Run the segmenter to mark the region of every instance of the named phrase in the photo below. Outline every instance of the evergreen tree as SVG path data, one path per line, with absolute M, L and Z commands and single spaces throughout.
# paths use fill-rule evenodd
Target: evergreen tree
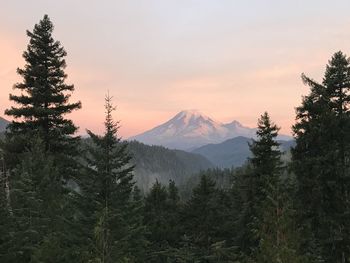
M 254 177 L 253 186 L 255 187 L 254 192 L 254 205 L 253 209 L 255 213 L 252 223 L 252 231 L 259 232 L 263 223 L 264 217 L 263 215 L 266 210 L 266 202 L 269 202 L 271 198 L 278 204 L 278 184 L 281 173 L 281 153 L 279 149 L 279 144 L 276 140 L 279 128 L 275 124 L 271 122 L 270 118 L 267 112 L 265 112 L 258 121 L 258 128 L 256 133 L 258 139 L 253 141 L 253 143 L 249 146 L 253 156 L 249 159 L 252 166 L 252 174 Z M 261 238 L 257 232 L 257 241 L 259 244 Z M 271 193 L 272 189 L 275 193 Z M 276 196 L 268 196 L 271 194 Z M 279 207 L 275 208 L 279 210 Z
M 253 156 L 249 161 L 250 167 L 238 178 L 236 190 L 241 193 L 235 201 L 243 201 L 239 207 L 241 211 L 237 219 L 239 231 L 237 246 L 240 246 L 244 257 L 253 257 L 259 246 L 261 238 L 259 232 L 263 223 L 263 214 L 264 210 L 263 205 L 267 200 L 268 188 L 271 184 L 276 184 L 280 172 L 281 166 L 279 146 L 275 139 L 277 137 L 279 128 L 271 122 L 268 114 L 266 111 L 258 121 L 258 128 L 257 133 L 258 141 L 254 140 L 250 147 Z
M 327 128 L 330 118 L 330 112 L 328 106 L 328 98 L 325 87 L 312 80 L 303 75 L 302 78 L 305 84 L 311 87 L 310 95 L 303 98 L 302 106 L 297 108 L 297 122 L 293 127 L 296 139 L 296 146 L 292 151 L 292 165 L 298 181 L 297 187 L 296 198 L 298 208 L 298 219 L 301 226 L 300 230 L 304 235 L 301 246 L 303 250 L 303 254 L 308 256 L 313 262 L 323 262 L 319 240 L 320 226 L 322 215 L 322 193 L 322 189 L 319 178 L 322 173 L 328 150 L 332 147 L 329 142 L 329 135 Z
M 350 129 L 349 107 L 350 83 L 350 68 L 349 59 L 341 52 L 336 52 L 327 65 L 324 78 L 321 84 L 303 75 L 303 82 L 311 87 L 311 93 L 304 98 L 301 106 L 297 108 L 297 121 L 293 128 L 296 139 L 296 146 L 293 150 L 293 169 L 296 175 L 298 182 L 297 200 L 299 205 L 299 219 L 302 226 L 302 230 L 305 235 L 303 242 L 304 253 L 314 261 L 337 262 L 350 262 L 350 224 L 348 219 L 350 214 L 348 192 L 350 186 L 349 177 L 350 172 L 349 165 L 350 141 L 349 137 Z
M 253 250 L 257 247 L 256 240 L 256 235 L 251 229 L 252 223 L 254 216 L 254 197 L 255 183 L 251 165 L 247 165 L 235 171 L 233 183 L 231 191 L 232 205 L 232 218 L 234 229 L 234 244 L 239 250 L 239 257 L 243 262 L 248 256 L 252 254 Z
M 279 128 L 275 124 L 271 122 L 270 118 L 267 112 L 265 112 L 258 121 L 258 128 L 256 133 L 259 140 L 253 140 L 253 143 L 249 146 L 253 156 L 250 160 L 250 162 L 258 179 L 258 183 L 262 186 L 259 190 L 259 197 L 265 197 L 264 187 L 268 180 L 272 180 L 277 181 L 275 179 L 280 172 L 281 168 L 281 153 L 279 149 L 279 144 L 276 140 L 278 133 Z
M 9 248 L 6 255 L 14 262 L 44 262 L 43 258 L 50 259 L 50 262 L 68 262 L 73 259 L 71 258 L 72 250 L 67 233 L 67 223 L 65 215 L 66 211 L 66 207 L 62 205 L 66 196 L 65 189 L 62 184 L 58 170 L 55 166 L 53 157 L 45 152 L 45 146 L 40 139 L 32 138 L 33 140 L 28 151 L 21 154 L 21 163 L 16 166 L 11 172 L 11 186 L 10 190 L 11 212 L 9 219 L 11 222 L 11 237 L 9 241 Z M 55 247 L 50 250 L 44 246 L 45 242 L 51 242 L 54 238 L 56 242 Z
M 106 117 L 105 122 L 105 132 L 103 136 L 96 135 L 88 131 L 93 143 L 88 149 L 86 178 L 83 178 L 81 186 L 85 209 L 88 214 L 85 218 L 89 227 L 89 236 L 91 243 L 89 248 L 92 252 L 90 254 L 90 261 L 95 262 L 142 262 L 142 258 L 135 258 L 140 252 L 135 253 L 134 249 L 141 249 L 144 243 L 143 234 L 143 229 L 137 213 L 138 207 L 133 199 L 133 190 L 134 184 L 132 171 L 133 167 L 130 163 L 131 158 L 127 151 L 127 144 L 121 141 L 117 134 L 118 128 L 118 123 L 114 122 L 112 117 L 112 113 L 115 109 L 111 102 L 111 97 L 108 95 L 105 100 Z
M 144 200 L 140 190 L 137 186 L 134 186 L 132 195 L 131 206 L 128 212 L 127 218 L 129 218 L 129 237 L 130 235 L 129 241 L 130 253 L 133 257 L 135 262 L 142 262 L 146 256 L 147 252 L 148 241 L 146 238 L 147 229 L 144 223 Z
M 258 122 L 257 137 L 250 146 L 253 155 L 250 159 L 247 167 L 240 169 L 236 175 L 233 186 L 233 207 L 237 214 L 234 218 L 237 232 L 236 243 L 241 252 L 240 258 L 244 262 L 298 262 L 301 260 L 298 255 L 297 237 L 293 215 L 294 215 L 293 204 L 289 196 L 291 191 L 287 188 L 289 178 L 282 178 L 282 169 L 281 154 L 278 143 L 276 139 L 279 129 L 275 124 L 271 122 L 269 115 L 265 112 L 260 118 Z
M 26 63 L 23 69 L 18 69 L 17 72 L 24 80 L 20 83 L 15 84 L 14 88 L 21 91 L 21 95 L 16 95 L 10 94 L 10 100 L 16 103 L 18 107 L 13 106 L 4 112 L 8 115 L 14 117 L 15 120 L 8 126 L 7 138 L 8 144 L 6 149 L 8 153 L 22 151 L 27 145 L 27 138 L 39 134 L 45 145 L 45 149 L 50 152 L 65 153 L 65 155 L 72 155 L 75 150 L 75 144 L 78 139 L 71 136 L 76 132 L 77 128 L 71 120 L 65 118 L 64 115 L 73 111 L 81 107 L 81 102 L 69 103 L 70 94 L 68 92 L 74 92 L 74 86 L 64 83 L 67 76 L 64 70 L 66 66 L 65 56 L 66 52 L 59 42 L 54 40 L 52 35 L 54 27 L 48 16 L 46 14 L 41 21 L 35 25 L 33 32 L 27 31 L 27 34 L 30 39 L 27 49 L 23 54 Z M 10 155 L 10 159 L 17 158 Z
M 174 181 L 170 179 L 168 186 L 167 191 L 168 189 L 167 208 L 167 220 L 170 231 L 168 233 L 167 238 L 168 242 L 171 247 L 175 247 L 179 246 L 180 238 L 182 230 L 180 224 L 180 210 L 182 206 L 181 202 L 180 201 L 179 190 Z
M 207 175 L 203 174 L 198 185 L 193 189 L 193 193 L 191 198 L 184 207 L 184 211 L 183 218 L 185 230 L 185 234 L 184 238 L 188 238 L 190 243 L 186 245 L 187 254 L 193 254 L 192 258 L 193 262 L 232 262 L 235 257 L 234 249 L 226 244 L 227 243 L 226 236 L 224 232 L 226 218 L 224 213 L 222 196 L 215 186 L 215 182 Z
M 171 258 L 171 250 L 169 237 L 171 236 L 172 228 L 171 228 L 168 216 L 168 192 L 165 186 L 161 185 L 157 180 L 150 190 L 145 199 L 144 216 L 144 221 L 147 228 L 147 237 L 150 244 L 148 254 L 148 262 L 167 262 L 168 259 Z
M 192 197 L 188 202 L 185 208 L 186 210 L 186 233 L 192 238 L 192 242 L 200 249 L 202 255 L 210 255 L 210 246 L 214 242 L 213 238 L 214 238 L 217 230 L 218 224 L 216 216 L 218 212 L 217 207 L 215 202 L 216 192 L 215 183 L 212 179 L 205 175 L 202 175 L 199 185 L 194 189 Z
M 11 226 L 11 212 L 12 214 L 11 208 L 9 205 L 8 184 L 7 186 L 8 181 L 8 177 L 3 154 L 3 153 L 0 147 L 0 262 L 10 262 L 9 256 L 7 252 L 10 246 L 10 242 L 11 236 L 10 236 L 12 224 Z
M 13 184 L 13 189 L 11 196 L 15 208 L 13 218 L 15 222 L 15 226 L 11 242 L 12 244 L 10 253 L 14 261 L 21 262 L 30 262 L 32 259 L 34 254 L 40 243 L 43 233 L 38 229 L 43 223 L 40 219 L 40 206 L 41 204 L 34 191 L 34 183 L 30 176 L 24 170 L 23 173 L 18 181 Z
M 73 136 L 77 129 L 71 120 L 65 119 L 66 114 L 81 107 L 80 102 L 69 104 L 70 93 L 74 90 L 74 86 L 65 84 L 66 75 L 64 71 L 66 64 L 65 59 L 66 53 L 61 44 L 52 38 L 53 25 L 46 14 L 43 19 L 35 26 L 33 32 L 27 31 L 30 41 L 26 51 L 22 54 L 26 62 L 24 69 L 18 69 L 18 74 L 23 78 L 23 82 L 15 84 L 15 88 L 21 91 L 21 95 L 10 94 L 10 99 L 18 105 L 6 110 L 6 114 L 13 117 L 14 121 L 8 126 L 3 146 L 5 159 L 8 165 L 6 173 L 9 174 L 11 208 L 13 212 L 12 219 L 13 230 L 11 241 L 13 246 L 9 251 L 17 262 L 39 261 L 43 262 L 68 262 L 75 261 L 74 254 L 74 238 L 71 226 L 74 215 L 70 200 L 69 179 L 76 176 L 77 164 L 73 157 L 77 154 L 76 144 L 79 138 Z
M 307 260 L 299 254 L 299 242 L 300 238 L 296 224 L 295 217 L 295 211 L 293 205 L 292 194 L 293 192 L 290 188 L 289 178 L 282 179 L 280 176 L 275 182 L 271 177 L 266 188 L 266 198 L 262 204 L 262 220 L 257 233 L 260 239 L 256 257 L 258 262 L 275 263 L 283 262 L 288 263 L 303 263 Z

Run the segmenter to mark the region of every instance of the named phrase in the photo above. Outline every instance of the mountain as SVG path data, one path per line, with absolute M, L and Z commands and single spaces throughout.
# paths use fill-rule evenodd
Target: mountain
M 222 168 L 226 168 L 237 167 L 242 166 L 251 155 L 249 148 L 249 143 L 251 143 L 253 139 L 249 138 L 240 136 L 235 138 L 227 140 L 221 143 L 217 144 L 209 144 L 198 148 L 192 151 L 194 153 L 200 154 L 204 156 L 216 166 Z M 283 141 L 285 140 L 277 140 L 281 145 L 280 147 L 282 151 L 290 151 L 288 150 L 296 144 L 294 140 Z
M 128 145 L 128 149 L 133 158 L 132 161 L 135 166 L 134 172 L 136 183 L 143 191 L 148 191 L 157 180 L 164 184 L 168 184 L 170 179 L 174 180 L 177 185 L 182 184 L 187 181 L 190 176 L 204 170 L 214 167 L 213 164 L 201 155 L 178 150 L 172 150 L 159 146 L 151 146 L 140 143 L 136 141 L 131 141 Z
M 5 131 L 7 126 L 10 122 L 1 117 L 0 118 L 0 133 L 4 132 Z
M 242 136 L 250 138 L 254 138 L 255 136 L 256 129 L 243 126 L 242 124 L 237 121 L 225 124 L 215 120 L 203 114 L 196 110 L 186 110 L 180 112 L 168 121 L 148 131 L 130 138 L 128 140 L 136 140 L 143 143 L 151 145 L 161 145 L 173 149 L 190 150 L 211 143 L 219 143 L 235 137 Z M 281 135 L 280 139 L 285 138 L 291 138 L 291 137 Z

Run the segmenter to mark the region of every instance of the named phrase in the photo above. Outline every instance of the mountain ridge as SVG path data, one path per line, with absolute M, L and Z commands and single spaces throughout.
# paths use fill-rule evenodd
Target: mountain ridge
M 1 117 L 0 118 L 0 133 L 5 132 L 7 126 L 10 122 L 5 119 Z
M 191 151 L 193 153 L 201 154 L 203 156 L 216 166 L 220 168 L 229 168 L 242 166 L 248 159 L 252 155 L 248 144 L 253 142 L 253 139 L 241 136 L 236 137 L 217 144 L 211 144 L 205 145 Z M 280 144 L 280 148 L 282 152 L 288 152 L 295 144 L 295 140 L 277 140 Z
M 173 149 L 177 149 L 190 151 L 201 146 L 212 143 L 216 144 L 235 137 L 242 136 L 250 138 L 255 138 L 256 134 L 256 128 L 246 127 L 236 120 L 228 123 L 224 123 L 216 120 L 202 113 L 198 110 L 183 110 L 167 121 L 155 127 L 140 134 L 131 137 L 127 140 L 135 140 L 150 145 L 158 145 Z M 280 139 L 284 138 L 292 138 L 282 134 Z

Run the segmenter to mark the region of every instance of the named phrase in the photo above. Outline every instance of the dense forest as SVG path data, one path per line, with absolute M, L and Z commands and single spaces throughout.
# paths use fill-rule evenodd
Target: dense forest
M 66 52 L 60 43 L 52 38 L 53 24 L 47 15 L 31 31 L 26 31 L 30 42 L 23 54 L 26 64 L 17 70 L 23 81 L 14 85 L 20 95 L 10 94 L 10 100 L 15 104 L 4 113 L 12 118 L 0 146 L 1 169 L 0 174 L 0 262 L 114 262 L 169 262 L 314 263 L 350 263 L 350 109 L 350 59 L 340 51 L 329 60 L 321 83 L 302 74 L 302 81 L 310 87 L 310 92 L 296 109 L 296 120 L 293 129 L 295 143 L 288 163 L 282 158 L 283 152 L 277 139 L 279 128 L 265 111 L 258 120 L 257 138 L 249 143 L 251 157 L 243 167 L 235 169 L 210 169 L 197 174 L 177 185 L 172 179 L 168 183 L 156 181 L 147 193 L 135 185 L 133 157 L 129 148 L 143 147 L 139 144 L 122 141 L 118 133 L 118 123 L 112 116 L 115 110 L 111 97 L 107 95 L 105 101 L 105 130 L 103 135 L 97 135 L 88 130 L 88 144 L 75 134 L 78 128 L 66 115 L 81 108 L 81 102 L 69 102 L 75 86 L 66 84 L 65 62 Z M 167 155 L 150 151 L 138 151 L 145 155 L 159 154 L 159 162 L 173 162 Z M 188 158 L 180 152 L 182 158 Z

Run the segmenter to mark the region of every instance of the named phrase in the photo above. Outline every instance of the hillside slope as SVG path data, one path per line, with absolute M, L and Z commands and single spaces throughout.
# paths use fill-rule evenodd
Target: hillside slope
M 226 168 L 237 167 L 242 166 L 251 155 L 249 147 L 249 143 L 251 143 L 252 139 L 240 136 L 235 138 L 227 140 L 221 143 L 217 144 L 209 144 L 198 148 L 191 151 L 194 153 L 200 154 L 204 156 L 216 166 L 222 168 Z M 279 139 L 279 143 L 281 144 L 281 151 L 287 151 L 295 144 L 294 140 L 284 141 Z
M 184 183 L 191 175 L 199 172 L 199 171 L 214 167 L 213 164 L 204 157 L 200 155 L 179 150 L 172 150 L 159 146 L 150 146 L 134 141 L 130 142 L 128 147 L 129 151 L 133 157 L 133 162 L 135 165 L 135 179 L 138 185 L 143 191 L 147 191 L 153 184 L 156 180 L 167 185 L 170 179 L 174 180 L 178 184 Z
M 4 132 L 6 128 L 9 123 L 10 122 L 4 119 L 5 118 L 0 117 L 0 133 Z

